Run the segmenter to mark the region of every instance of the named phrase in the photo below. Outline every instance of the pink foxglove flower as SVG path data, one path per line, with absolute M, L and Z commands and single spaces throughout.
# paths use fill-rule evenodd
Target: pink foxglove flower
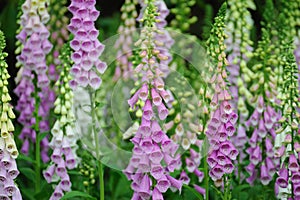
M 223 176 L 226 174 L 231 174 L 234 169 L 233 161 L 236 160 L 239 153 L 231 141 L 230 138 L 235 134 L 236 130 L 235 125 L 238 117 L 230 100 L 232 98 L 228 91 L 226 84 L 227 75 L 226 70 L 227 62 L 224 50 L 225 49 L 224 40 L 226 36 L 224 32 L 224 10 L 220 9 L 219 15 L 215 19 L 214 26 L 211 31 L 211 36 L 208 45 L 208 52 L 212 59 L 213 64 L 218 66 L 214 70 L 215 72 L 211 80 L 213 85 L 214 93 L 210 105 L 211 110 L 210 112 L 211 116 L 207 128 L 206 133 L 210 146 L 208 152 L 207 161 L 210 168 L 209 174 L 217 187 L 223 186 Z M 218 41 L 218 45 L 214 45 L 213 41 Z M 218 46 L 217 49 L 214 47 Z
M 154 1 L 150 0 L 144 5 L 142 18 L 146 21 L 145 26 L 142 32 L 141 39 L 142 47 L 140 56 L 142 57 L 141 65 L 143 65 L 142 70 L 140 73 L 144 75 L 143 79 L 143 83 L 134 95 L 128 102 L 131 107 L 137 106 L 137 97 L 144 102 L 142 106 L 142 117 L 140 125 L 135 135 L 131 140 L 134 145 L 133 153 L 129 165 L 124 171 L 129 180 L 133 180 L 131 186 L 134 191 L 133 199 L 149 199 L 150 197 L 163 199 L 163 194 L 170 188 L 181 190 L 182 182 L 170 176 L 170 172 L 173 172 L 181 167 L 181 160 L 180 156 L 177 152 L 179 146 L 172 141 L 162 129 L 160 122 L 166 118 L 168 114 L 168 107 L 164 104 L 168 103 L 163 101 L 162 102 L 163 96 L 159 96 L 164 87 L 163 79 L 155 74 L 155 65 L 160 58 L 156 55 L 152 55 L 152 51 L 148 50 L 147 45 L 152 45 L 153 37 L 146 37 L 146 32 L 150 31 L 156 33 L 157 29 L 155 23 L 155 15 L 148 15 L 149 12 L 157 12 L 157 8 Z M 152 96 L 157 97 L 154 99 L 162 99 L 158 100 L 151 99 Z M 147 76 L 151 70 L 152 76 Z M 154 111 L 154 107 L 158 112 L 156 115 Z M 153 29 L 149 30 L 150 24 Z M 152 179 L 156 180 L 154 185 Z
M 71 41 L 70 46 L 74 51 L 72 54 L 71 58 L 74 62 L 71 71 L 73 78 L 70 82 L 72 88 L 74 89 L 78 86 L 85 87 L 89 86 L 94 89 L 98 89 L 100 86 L 102 81 L 98 74 L 103 74 L 107 67 L 105 63 L 100 61 L 99 58 L 102 53 L 104 49 L 104 45 L 100 43 L 98 39 L 99 31 L 95 28 L 94 23 L 101 13 L 95 9 L 96 0 L 84 1 L 72 0 L 71 4 L 68 8 L 73 15 L 73 16 L 68 27 L 69 31 L 74 35 L 74 39 Z

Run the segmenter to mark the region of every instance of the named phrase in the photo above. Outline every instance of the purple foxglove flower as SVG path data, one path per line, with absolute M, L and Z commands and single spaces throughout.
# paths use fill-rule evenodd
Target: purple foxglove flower
M 300 172 L 296 172 L 292 173 L 292 175 L 291 180 L 293 184 L 299 184 L 300 182 Z
M 155 187 L 153 190 L 152 195 L 152 199 L 155 200 L 164 200 L 162 193 Z
M 8 169 L 7 174 L 11 179 L 15 179 L 19 174 L 19 172 L 17 168 L 17 165 L 15 160 L 12 160 L 12 164 L 10 168 Z
M 142 139 L 140 143 L 140 145 L 144 152 L 148 154 L 152 153 L 154 147 L 152 141 L 153 140 L 149 137 L 145 137 L 147 138 Z
M 164 193 L 169 189 L 167 188 L 171 187 L 171 183 L 170 182 L 166 176 L 162 176 L 161 178 L 157 180 L 156 188 L 162 193 Z
M 215 177 L 217 177 L 217 179 L 219 179 L 223 176 L 225 172 L 224 171 L 224 167 L 220 165 L 215 165 L 217 166 L 214 166 L 211 170 Z
M 261 160 L 261 150 L 258 145 L 253 151 L 252 155 L 250 155 L 250 161 L 255 165 L 257 165 Z
M 257 170 L 254 170 L 254 171 L 251 176 L 246 179 L 247 182 L 251 185 L 253 185 L 254 182 L 257 177 Z
M 167 117 L 169 112 L 168 111 L 168 110 L 162 102 L 158 107 L 157 107 L 160 120 L 163 120 L 167 118 L 165 117 Z
M 63 192 L 59 185 L 57 186 L 56 187 L 50 198 L 50 200 L 58 200 L 63 196 Z
M 0 172 L 0 181 L 3 185 L 4 184 L 7 182 L 6 170 L 5 169 L 1 169 Z
M 190 172 L 191 173 L 195 171 L 197 166 L 196 165 L 190 158 L 186 158 L 185 160 L 186 164 L 186 167 L 189 173 Z
M 201 182 L 202 182 L 202 181 L 204 177 L 204 173 L 201 171 L 197 169 L 196 170 L 195 168 L 194 173 L 198 178 L 198 181 Z
M 170 155 L 166 154 L 164 154 L 164 161 L 165 161 L 167 165 L 167 169 L 171 172 L 175 172 L 173 171 L 177 168 L 177 164 L 178 164 L 176 159 L 172 158 Z
M 152 104 L 150 100 L 146 100 L 145 104 L 143 108 L 143 117 L 147 120 L 151 120 L 151 119 L 153 116 Z
M 62 153 L 60 148 L 55 148 L 52 155 L 51 154 L 51 159 L 54 163 L 59 164 L 61 162 L 62 158 Z
M 289 162 L 288 169 L 293 172 L 298 172 L 299 170 L 299 164 L 298 164 L 296 156 L 293 154 L 292 153 L 289 157 Z
M 150 170 L 150 163 L 149 159 L 147 155 L 142 155 L 138 166 L 138 169 L 142 170 L 142 172 L 149 172 Z
M 48 183 L 52 182 L 52 176 L 54 175 L 56 166 L 54 165 L 56 164 L 52 164 L 52 165 L 48 167 L 46 171 L 43 172 L 44 177 Z
M 162 102 L 162 98 L 161 97 L 158 93 L 153 87 L 151 90 L 151 95 L 153 103 L 155 106 L 160 106 Z
M 12 200 L 22 200 L 21 192 L 20 191 L 18 187 L 16 187 L 16 191 L 15 192 L 12 196 Z
M 160 147 L 158 145 L 154 145 L 154 147 L 152 151 L 149 156 L 149 160 L 150 159 L 152 163 L 159 164 L 163 158 L 164 157 L 162 152 L 161 151 Z
M 207 161 L 208 165 L 212 168 L 216 166 L 218 162 L 217 159 L 217 153 L 218 152 L 214 151 L 208 156 Z
M 275 175 L 276 169 L 276 168 L 272 160 L 272 158 L 268 157 L 266 157 L 265 161 L 269 176 L 272 177 L 273 177 L 274 173 Z
M 296 184 L 298 185 L 294 185 L 293 192 L 295 196 L 300 196 L 300 184 Z
M 4 193 L 8 196 L 12 196 L 16 191 L 16 187 L 12 179 L 7 179 L 7 181 L 5 185 L 4 186 Z
M 144 83 L 140 90 L 139 97 L 141 100 L 146 101 L 148 96 L 148 85 L 145 83 Z
M 56 170 L 55 170 L 57 175 L 62 178 L 63 177 L 67 174 L 66 173 L 65 162 L 62 158 L 59 163 L 57 165 Z
M 262 138 L 266 137 L 267 131 L 265 128 L 265 125 L 263 119 L 260 119 L 259 122 L 258 131 L 257 129 L 257 134 Z
M 288 170 L 284 167 L 282 167 L 279 171 L 279 176 L 276 180 L 276 184 L 282 188 L 287 188 L 288 186 Z
M 139 188 L 138 192 L 139 196 L 140 196 L 144 199 L 149 199 L 151 195 L 150 186 L 150 179 L 148 175 L 144 175 Z
M 68 154 L 66 155 L 65 156 L 65 164 L 68 169 L 74 169 L 76 165 L 76 160 L 74 155 L 72 151 Z
M 181 190 L 183 182 L 182 180 L 178 180 L 169 175 L 166 175 L 166 176 L 169 181 L 171 185 L 171 187 L 175 188 L 180 191 L 178 192 L 181 193 Z
M 144 118 L 144 117 L 142 118 L 141 127 L 140 125 L 138 132 L 139 130 L 141 134 L 145 136 L 150 136 L 151 132 L 151 121 Z
M 206 191 L 207 190 L 195 184 L 193 185 L 197 192 L 201 194 L 205 197 Z
M 164 172 L 165 172 L 163 167 L 161 165 L 157 165 L 153 164 L 152 163 L 151 168 L 150 174 L 157 180 L 161 178 L 164 174 Z
M 1 160 L 0 163 L 1 161 L 1 165 L 4 169 L 9 170 L 7 169 L 11 168 L 12 164 L 12 159 L 10 155 L 7 151 L 4 151 L 4 156 Z
M 190 181 L 190 179 L 186 173 L 185 171 L 182 171 L 180 175 L 179 181 L 180 179 L 183 183 L 188 185 Z
M 261 173 L 261 177 L 260 178 L 261 182 L 263 185 L 267 185 L 272 179 L 268 172 L 268 170 L 265 164 L 262 164 L 260 169 Z
M 218 150 L 216 157 L 218 164 L 223 166 L 224 164 L 225 166 L 226 160 L 226 156 L 219 151 Z
M 71 187 L 71 184 L 69 176 L 66 174 L 65 177 L 62 178 L 60 183 L 59 184 L 60 188 L 64 191 L 70 191 Z

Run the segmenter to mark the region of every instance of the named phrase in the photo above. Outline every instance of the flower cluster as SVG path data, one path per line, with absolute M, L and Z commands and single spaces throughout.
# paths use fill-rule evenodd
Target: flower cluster
M 159 61 L 164 60 L 160 54 L 160 50 L 153 46 L 154 37 L 148 36 L 159 31 L 155 24 L 157 12 L 156 1 L 150 0 L 145 3 L 141 20 L 144 24 L 141 35 L 140 44 L 141 50 L 140 54 L 142 61 L 135 70 L 143 75 L 142 85 L 128 101 L 131 108 L 135 107 L 138 101 L 142 101 L 142 113 L 141 122 L 135 135 L 131 140 L 134 145 L 133 152 L 129 165 L 124 171 L 128 178 L 133 181 L 131 186 L 134 191 L 133 199 L 149 199 L 152 195 L 152 199 L 163 199 L 163 194 L 170 188 L 181 190 L 182 182 L 170 176 L 170 172 L 174 172 L 175 169 L 179 169 L 181 165 L 181 160 L 180 155 L 176 153 L 179 146 L 174 143 L 161 128 L 160 121 L 165 120 L 169 112 L 166 106 L 169 100 L 164 89 L 163 73 L 157 70 L 159 67 Z M 157 109 L 158 116 L 154 113 Z
M 218 16 L 215 18 L 215 22 L 211 32 L 211 37 L 207 40 L 208 52 L 212 59 L 213 63 L 217 65 L 216 71 L 212 77 L 211 82 L 214 92 L 211 102 L 210 101 L 211 115 L 207 127 L 206 134 L 210 145 L 207 158 L 207 162 L 210 167 L 209 175 L 215 183 L 216 186 L 222 186 L 223 182 L 223 175 L 232 173 L 234 169 L 233 161 L 237 158 L 239 152 L 232 143 L 230 139 L 236 132 L 235 125 L 239 116 L 234 112 L 230 101 L 232 97 L 229 93 L 225 82 L 227 77 L 226 66 L 228 65 L 228 61 L 226 60 L 224 39 L 226 38 L 224 30 L 225 26 L 224 22 L 225 14 L 224 6 L 219 12 Z
M 47 121 L 48 114 L 51 107 L 51 103 L 54 99 L 54 92 L 49 92 L 48 83 L 49 85 L 49 80 L 47 76 L 46 54 L 50 52 L 52 48 L 52 44 L 49 42 L 48 38 L 50 34 L 44 24 L 49 20 L 49 15 L 47 11 L 47 5 L 46 1 L 36 1 L 26 0 L 22 6 L 23 15 L 21 17 L 21 25 L 23 28 L 16 38 L 21 41 L 24 46 L 21 53 L 17 58 L 20 63 L 22 63 L 23 68 L 21 68 L 22 77 L 18 86 L 15 91 L 19 98 L 18 104 L 16 108 L 21 112 L 18 120 L 23 126 L 22 132 L 19 137 L 24 141 L 21 151 L 24 153 L 28 153 L 29 147 L 29 138 L 34 143 L 36 139 L 36 132 L 31 127 L 37 123 L 36 129 L 39 129 L 43 132 L 49 130 L 49 125 Z M 42 158 L 45 163 L 49 160 L 47 155 L 48 147 L 48 140 L 46 136 L 41 142 L 43 148 L 42 153 Z M 34 113 L 42 118 L 41 122 L 33 117 Z M 33 85 L 36 78 L 37 86 Z M 37 88 L 40 88 L 42 91 L 38 93 Z M 35 98 L 31 95 L 35 92 Z M 38 105 L 37 101 L 42 103 Z
M 54 12 L 53 13 L 50 17 L 50 19 L 48 29 L 49 29 L 51 33 L 50 40 L 53 45 L 53 48 L 51 54 L 48 54 L 47 61 L 49 63 L 48 75 L 50 80 L 55 81 L 58 79 L 59 73 L 56 68 L 56 66 L 60 64 L 60 61 L 58 57 L 59 56 L 59 52 L 63 45 L 68 39 L 69 35 L 68 33 L 67 26 L 66 26 L 69 20 L 65 15 L 67 11 L 66 5 L 67 1 L 65 0 L 52 0 L 51 3 L 51 12 Z
M 70 177 L 67 172 L 67 169 L 73 169 L 77 165 L 76 150 L 76 145 L 77 137 L 74 129 L 74 125 L 75 117 L 72 110 L 73 102 L 73 93 L 69 85 L 69 82 L 71 79 L 69 72 L 71 64 L 70 60 L 70 50 L 67 44 L 62 48 L 61 61 L 61 71 L 60 76 L 56 84 L 58 91 L 58 96 L 55 102 L 55 106 L 54 111 L 58 116 L 58 118 L 51 130 L 52 135 L 52 139 L 49 145 L 53 150 L 51 157 L 52 164 L 43 173 L 45 178 L 48 183 L 60 181 L 50 199 L 60 199 L 63 195 L 63 191 L 70 191 L 71 187 Z
M 253 72 L 248 68 L 246 64 L 252 56 L 253 47 L 253 43 L 250 39 L 250 33 L 253 26 L 253 21 L 250 13 L 248 10 L 249 8 L 255 10 L 255 5 L 253 1 L 232 0 L 228 1 L 229 9 L 228 15 L 226 15 L 226 32 L 228 37 L 225 41 L 227 48 L 226 50 L 228 55 L 228 64 L 227 69 L 229 73 L 228 80 L 230 83 L 229 89 L 233 97 L 232 103 L 237 111 L 239 116 L 238 123 L 237 134 L 232 137 L 232 140 L 240 152 L 238 160 L 238 163 L 242 163 L 246 155 L 244 151 L 244 147 L 248 140 L 246 133 L 246 129 L 244 124 L 247 118 L 248 118 L 249 112 L 246 106 L 246 100 L 250 104 L 249 100 L 252 99 L 252 93 L 248 90 L 247 85 L 251 80 L 250 77 L 253 76 Z M 237 167 L 236 173 L 239 180 L 240 181 L 244 179 L 244 175 L 238 170 L 242 167 Z
M 130 61 L 130 57 L 131 57 L 133 52 L 132 51 L 133 35 L 136 31 L 136 21 L 137 13 L 136 8 L 137 0 L 127 0 L 123 5 L 121 8 L 121 12 L 122 12 L 121 18 L 124 22 L 119 26 L 118 30 L 119 36 L 115 44 L 115 48 L 118 49 L 117 54 L 117 65 L 115 70 L 114 81 L 118 80 L 120 76 L 121 76 L 126 79 L 130 77 L 132 74 L 132 62 Z
M 275 130 L 279 115 L 275 110 L 275 106 L 278 102 L 277 98 L 276 81 L 275 74 L 272 70 L 273 63 L 276 63 L 276 55 L 272 53 L 274 51 L 271 40 L 270 30 L 263 28 L 262 31 L 262 39 L 258 43 L 258 48 L 254 51 L 253 56 L 258 62 L 251 69 L 257 72 L 252 77 L 252 83 L 250 90 L 253 95 L 251 102 L 254 103 L 254 109 L 249 118 L 245 123 L 247 130 L 251 131 L 251 136 L 249 139 L 249 143 L 250 147 L 246 149 L 247 154 L 249 155 L 250 163 L 245 169 L 251 175 L 245 180 L 252 185 L 258 177 L 260 181 L 263 185 L 267 185 L 272 179 L 276 171 L 279 160 L 274 157 L 273 143 L 276 135 Z
M 68 29 L 74 36 L 74 37 L 70 44 L 71 48 L 75 51 L 72 54 L 71 58 L 74 62 L 70 72 L 73 74 L 74 79 L 70 81 L 71 87 L 75 89 L 78 86 L 86 87 L 89 86 L 94 89 L 98 89 L 100 86 L 102 81 L 98 73 L 103 74 L 107 67 L 106 63 L 99 60 L 99 57 L 102 53 L 104 49 L 104 45 L 100 43 L 98 39 L 99 31 L 95 28 L 94 23 L 101 13 L 95 9 L 96 0 L 80 1 L 82 0 L 72 0 L 71 4 L 68 8 L 73 15 L 70 24 L 68 25 Z
M 5 47 L 5 39 L 2 31 L 0 31 L 0 74 L 1 78 L 0 83 L 0 95 L 1 99 L 0 104 L 0 124 L 1 128 L 0 147 L 0 198 L 5 199 L 10 199 L 11 196 L 13 200 L 21 200 L 22 198 L 20 192 L 18 188 L 14 183 L 14 179 L 18 176 L 19 172 L 17 168 L 16 159 L 19 155 L 14 139 L 13 132 L 15 129 L 12 121 L 15 117 L 12 106 L 10 104 L 11 98 L 9 94 L 8 87 L 8 80 L 10 76 L 7 70 L 8 66 L 5 61 L 5 57 L 7 57 L 7 53 L 3 52 L 3 50 Z
M 278 96 L 281 100 L 282 112 L 282 118 L 278 120 L 281 126 L 276 131 L 275 147 L 276 149 L 275 155 L 280 158 L 280 169 L 275 184 L 275 193 L 278 199 L 289 198 L 298 199 L 300 196 L 300 190 L 299 161 L 297 158 L 300 151 L 299 144 L 299 140 L 297 136 L 299 132 L 300 113 L 296 109 L 300 107 L 299 98 L 299 91 L 298 89 L 299 85 L 297 77 L 299 73 L 293 52 L 294 45 L 290 42 L 294 39 L 295 32 L 296 20 L 293 15 L 299 10 L 299 6 L 296 2 L 288 3 L 283 1 L 283 6 L 281 9 L 281 13 L 278 20 L 285 26 L 278 30 L 279 34 L 278 41 L 280 44 L 280 54 L 279 58 L 280 70 L 278 85 L 280 92 Z
M 171 21 L 170 25 L 177 30 L 180 30 L 181 32 L 185 32 L 189 30 L 190 26 L 196 22 L 197 21 L 197 17 L 195 16 L 190 17 L 191 11 L 191 7 L 195 5 L 197 1 L 193 0 L 188 1 L 182 0 L 172 0 L 171 3 L 175 5 L 176 5 L 176 7 L 171 9 L 171 13 L 175 15 L 175 18 Z
M 279 176 L 276 180 L 275 187 L 275 192 L 278 198 L 291 197 L 296 199 L 300 197 L 300 185 L 299 160 L 296 158 L 299 156 L 300 148 L 300 142 L 297 136 L 299 131 L 300 114 L 297 110 L 300 106 L 299 99 L 298 85 L 298 81 L 295 76 L 298 72 L 297 66 L 291 49 L 287 49 L 287 53 L 282 57 L 285 57 L 283 65 L 284 69 L 284 85 L 283 91 L 285 95 L 282 100 L 283 110 L 283 117 L 279 121 L 283 125 L 277 130 L 278 134 L 276 136 L 275 145 L 280 147 L 277 153 L 281 160 L 281 168 L 279 171 Z

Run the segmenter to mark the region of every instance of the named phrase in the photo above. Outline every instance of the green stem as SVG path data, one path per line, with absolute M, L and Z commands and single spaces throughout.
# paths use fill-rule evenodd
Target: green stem
M 38 114 L 40 100 L 38 94 L 37 80 L 37 76 L 38 75 L 34 74 L 34 81 L 33 79 L 35 90 L 34 90 L 35 108 L 34 112 L 35 122 L 34 129 L 36 133 L 35 146 L 35 161 L 36 159 L 35 166 L 35 172 L 36 176 L 35 183 L 35 192 L 38 193 L 40 192 L 41 188 L 41 170 L 40 147 L 39 130 L 39 126 L 40 118 Z
M 96 152 L 97 166 L 99 174 L 99 179 L 100 189 L 99 194 L 100 200 L 104 200 L 104 175 L 103 168 L 102 164 L 100 160 L 100 153 L 99 142 L 99 138 L 97 134 L 96 125 L 96 118 L 94 96 L 94 91 L 92 90 L 89 91 L 91 107 L 92 123 L 92 130 L 95 142 L 96 148 Z
M 208 165 L 206 159 L 207 161 L 207 156 L 206 154 L 204 161 L 204 175 L 205 173 L 204 177 L 205 181 L 204 179 L 205 187 L 206 190 L 205 191 L 205 199 L 209 200 L 207 199 L 209 199 L 209 182 L 208 169 Z

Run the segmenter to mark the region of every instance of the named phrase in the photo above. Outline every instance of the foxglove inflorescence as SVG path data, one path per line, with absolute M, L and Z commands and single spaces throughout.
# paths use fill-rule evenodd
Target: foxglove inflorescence
M 77 134 L 74 128 L 75 117 L 73 113 L 73 92 L 69 85 L 69 82 L 72 78 L 69 72 L 71 67 L 70 56 L 70 49 L 66 44 L 62 50 L 61 57 L 61 71 L 60 76 L 56 84 L 58 92 L 58 96 L 55 101 L 55 105 L 54 112 L 58 117 L 55 122 L 51 130 L 52 135 L 52 139 L 49 145 L 53 150 L 51 157 L 51 163 L 49 167 L 43 173 L 45 178 L 48 183 L 60 181 L 58 185 L 56 185 L 55 189 L 50 199 L 59 199 L 63 196 L 63 192 L 71 191 L 71 183 L 70 178 L 67 172 L 67 169 L 72 169 L 76 167 L 77 163 L 76 153 L 76 149 Z
M 38 129 L 42 132 L 45 132 L 49 130 L 49 125 L 47 120 L 51 106 L 51 102 L 53 102 L 54 98 L 53 92 L 49 92 L 48 86 L 49 82 L 47 75 L 46 55 L 51 51 L 53 45 L 49 42 L 48 38 L 50 34 L 45 25 L 49 19 L 49 15 L 47 11 L 47 5 L 46 1 L 42 1 L 26 0 L 22 6 L 23 15 L 21 17 L 21 25 L 23 28 L 21 32 L 17 35 L 17 39 L 23 43 L 23 48 L 21 54 L 17 57 L 18 61 L 22 63 L 22 78 L 21 78 L 18 86 L 15 91 L 19 98 L 18 104 L 16 108 L 20 113 L 18 120 L 23 126 L 22 132 L 19 137 L 24 141 L 21 151 L 26 154 L 29 152 L 29 140 L 35 143 L 37 130 L 33 130 L 31 126 L 36 125 L 34 129 Z M 47 162 L 49 158 L 47 154 L 48 148 L 48 140 L 46 136 L 41 142 L 41 145 L 43 149 L 41 153 L 43 162 Z M 34 114 L 42 119 L 34 118 Z M 37 82 L 36 87 L 34 84 L 35 80 Z M 38 92 L 38 87 L 42 91 Z M 35 97 L 31 96 L 35 93 Z
M 133 35 L 136 31 L 136 21 L 137 13 L 136 8 L 137 0 L 127 0 L 123 5 L 121 8 L 121 12 L 122 12 L 121 16 L 122 22 L 118 29 L 119 38 L 117 40 L 115 44 L 115 48 L 118 49 L 117 54 L 117 65 L 115 70 L 114 79 L 114 80 L 118 80 L 121 76 L 126 79 L 132 76 L 132 63 L 130 59 L 133 53 L 132 51 Z
M 48 54 L 47 61 L 49 64 L 48 75 L 50 80 L 55 81 L 58 79 L 59 75 L 59 70 L 58 72 L 56 68 L 60 63 L 59 56 L 59 52 L 63 45 L 68 39 L 69 35 L 68 33 L 67 26 L 69 20 L 65 15 L 67 11 L 66 5 L 67 1 L 65 0 L 52 0 L 50 1 L 51 5 L 52 6 L 48 8 L 51 9 L 51 14 L 49 23 L 48 28 L 49 29 L 51 33 L 50 38 L 51 43 L 53 44 L 53 48 L 51 52 L 51 54 Z
M 248 142 L 250 147 L 246 149 L 250 162 L 245 168 L 250 175 L 246 180 L 249 184 L 253 184 L 257 178 L 263 185 L 267 185 L 272 180 L 278 166 L 278 158 L 275 157 L 274 150 L 274 140 L 276 135 L 275 130 L 276 124 L 280 116 L 276 111 L 276 105 L 278 104 L 278 100 L 276 97 L 278 93 L 276 89 L 276 78 L 273 67 L 277 60 L 276 55 L 271 52 L 275 51 L 271 34 L 272 26 L 264 26 L 262 29 L 262 37 L 258 44 L 258 46 L 253 53 L 253 57 L 257 62 L 251 69 L 256 72 L 256 73 L 251 76 L 252 81 L 251 87 L 249 84 L 249 89 L 253 95 L 253 97 L 250 101 L 254 103 L 254 111 L 250 115 L 249 119 L 245 123 L 247 129 L 251 134 Z M 273 12 L 272 7 L 264 13 L 266 18 L 271 17 Z M 272 23 L 271 19 L 269 23 Z
M 95 28 L 94 23 L 98 18 L 101 13 L 95 9 L 96 0 L 88 0 L 84 1 L 80 0 L 72 0 L 71 4 L 68 8 L 73 15 L 69 25 L 68 24 L 68 29 L 74 36 L 70 44 L 71 48 L 75 51 L 72 54 L 71 58 L 74 62 L 70 72 L 71 72 L 74 78 L 70 83 L 74 90 L 78 86 L 85 87 L 89 86 L 94 89 L 98 89 L 100 86 L 102 81 L 99 75 L 104 73 L 107 67 L 106 63 L 99 60 L 99 57 L 102 53 L 104 49 L 104 45 L 100 43 L 98 39 L 99 31 Z
M 250 76 L 253 76 L 253 72 L 248 68 L 246 64 L 252 56 L 253 47 L 253 43 L 250 39 L 250 33 L 253 26 L 253 21 L 250 13 L 248 10 L 249 8 L 255 10 L 255 5 L 253 1 L 232 0 L 228 2 L 229 8 L 228 13 L 226 19 L 227 22 L 226 27 L 226 32 L 228 36 L 225 41 L 227 47 L 226 51 L 228 55 L 228 64 L 227 69 L 229 73 L 228 80 L 230 83 L 229 89 L 233 97 L 231 104 L 232 103 L 237 111 L 239 116 L 238 121 L 237 134 L 232 137 L 232 140 L 237 148 L 238 148 L 240 153 L 239 155 L 238 162 L 241 164 L 246 156 L 244 151 L 244 147 L 247 142 L 248 138 L 246 134 L 246 129 L 244 124 L 247 118 L 248 118 L 249 112 L 245 102 L 250 100 L 252 97 L 251 92 L 248 90 L 247 85 L 251 80 Z M 243 173 L 237 170 L 237 176 L 239 181 L 244 178 Z
M 211 79 L 211 83 L 214 90 L 214 94 L 210 103 L 211 114 L 206 133 L 210 145 L 207 158 L 207 162 L 210 167 L 209 175 L 215 183 L 216 186 L 222 186 L 223 182 L 223 176 L 232 173 L 234 169 L 233 161 L 237 158 L 239 152 L 232 143 L 230 139 L 236 131 L 235 126 L 238 116 L 234 111 L 230 100 L 232 98 L 228 91 L 226 83 L 227 74 L 226 69 L 228 62 L 226 58 L 224 40 L 226 36 L 225 33 L 225 26 L 224 22 L 225 14 L 224 6 L 219 12 L 218 16 L 215 18 L 215 22 L 211 32 L 211 37 L 207 40 L 208 52 L 212 59 L 213 63 L 217 65 L 217 68 L 211 67 L 211 71 L 216 70 Z
M 162 193 L 164 193 L 170 188 L 181 190 L 182 182 L 170 176 L 170 172 L 174 172 L 174 170 L 180 168 L 181 164 L 181 160 L 180 156 L 177 152 L 178 147 L 166 134 L 162 129 L 160 123 L 167 118 L 169 111 L 165 104 L 169 102 L 164 89 L 163 73 L 157 70 L 161 60 L 166 60 L 165 56 L 160 55 L 160 49 L 153 45 L 160 42 L 155 39 L 155 35 L 159 31 L 155 23 L 156 21 L 155 16 L 158 14 L 157 1 L 150 0 L 144 3 L 145 8 L 143 9 L 144 13 L 140 19 L 144 26 L 141 32 L 141 37 L 138 42 L 141 49 L 140 56 L 143 60 L 134 70 L 142 75 L 142 85 L 128 101 L 128 103 L 132 109 L 136 106 L 138 101 L 142 101 L 142 113 L 141 122 L 135 135 L 131 140 L 134 145 L 133 152 L 129 165 L 124 171 L 128 179 L 133 181 L 131 186 L 134 191 L 133 199 L 149 199 L 152 195 L 152 199 L 164 199 Z M 155 110 L 157 110 L 158 115 L 155 114 Z
M 14 179 L 18 176 L 19 172 L 17 168 L 16 158 L 17 158 L 19 154 L 15 142 L 13 133 L 15 129 L 12 121 L 15 117 L 12 107 L 10 103 L 11 99 L 8 88 L 8 80 L 10 76 L 7 69 L 9 67 L 5 61 L 5 57 L 7 57 L 7 53 L 3 52 L 6 45 L 4 35 L 2 31 L 0 31 L 0 74 L 1 78 L 0 83 L 0 94 L 1 98 L 0 109 L 0 123 L 1 127 L 0 148 L 0 198 L 3 199 L 22 200 L 21 194 L 18 188 L 14 182 Z

